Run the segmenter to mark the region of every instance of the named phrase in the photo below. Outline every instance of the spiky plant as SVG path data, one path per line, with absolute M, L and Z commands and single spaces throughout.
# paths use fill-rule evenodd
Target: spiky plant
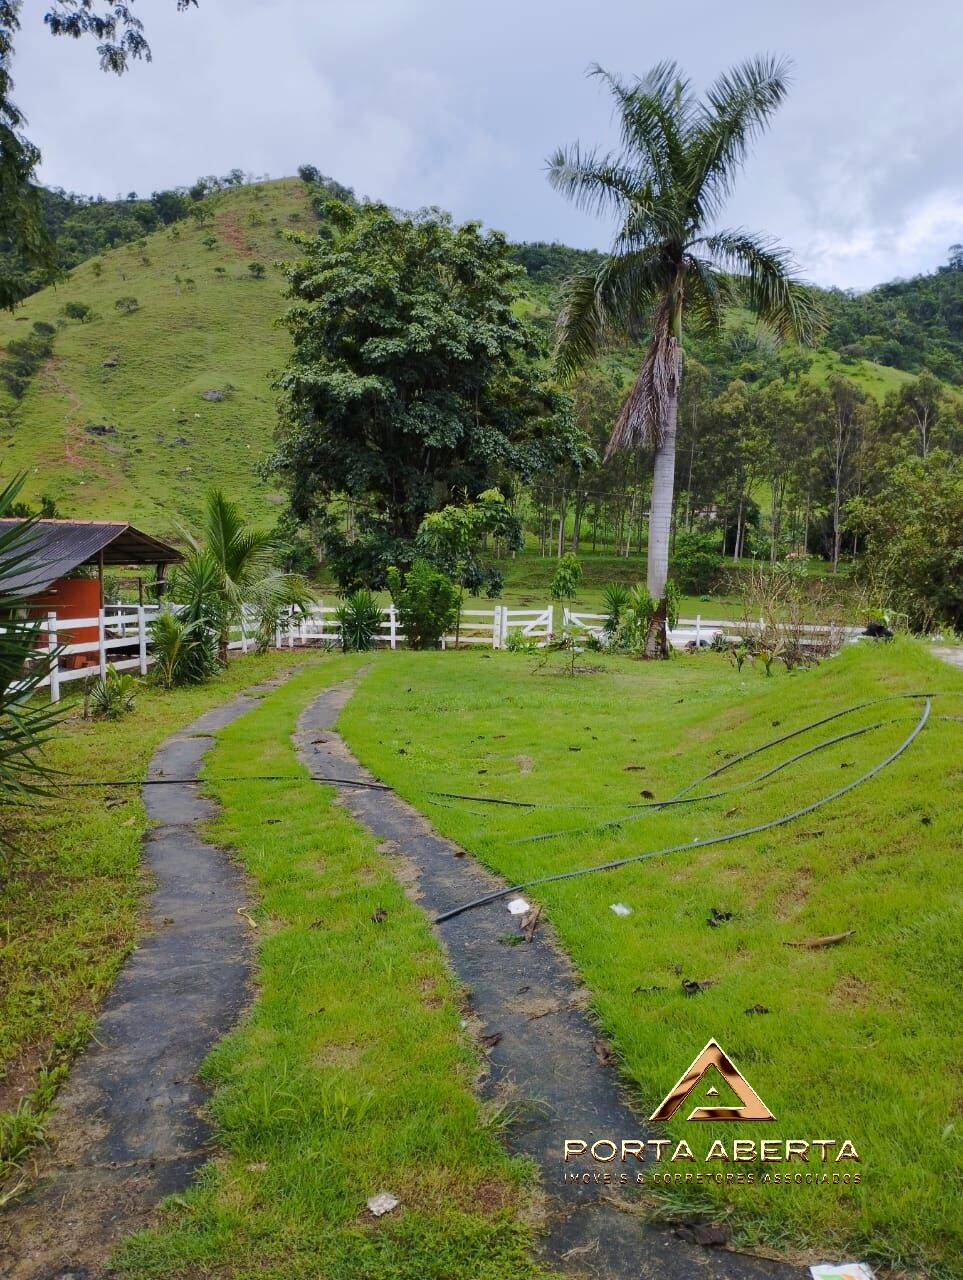
M 710 332 L 721 330 L 727 306 L 736 303 L 749 308 L 782 338 L 811 342 L 822 320 L 812 293 L 794 276 L 789 252 L 768 238 L 742 230 L 719 230 L 715 224 L 752 141 L 764 130 L 787 91 L 788 64 L 757 57 L 720 76 L 701 102 L 674 63 L 664 61 L 639 80 L 625 81 L 595 66 L 592 70 L 612 92 L 620 122 L 622 146 L 615 152 L 583 151 L 578 144 L 558 151 L 549 162 L 549 182 L 583 209 L 615 215 L 618 225 L 612 249 L 595 273 L 575 275 L 565 283 L 557 331 L 556 362 L 565 375 L 596 356 L 611 337 L 649 337 L 639 375 L 613 427 L 606 454 L 648 445 L 655 451 L 649 523 L 647 585 L 657 604 L 646 643 L 646 656 L 667 655 L 666 592 L 684 320 Z
M 34 562 L 32 547 L 35 537 L 33 520 L 27 518 L 0 531 L 0 808 L 20 802 L 42 791 L 49 774 L 43 759 L 43 746 L 59 713 L 58 707 L 33 700 L 56 658 L 43 645 L 39 622 L 25 616 L 25 596 L 30 594 L 28 587 L 14 585 L 18 579 L 22 582 Z M 24 481 L 21 475 L 0 490 L 0 517 L 6 516 L 12 509 Z M 4 836 L 4 824 L 0 814 L 0 850 L 10 846 Z

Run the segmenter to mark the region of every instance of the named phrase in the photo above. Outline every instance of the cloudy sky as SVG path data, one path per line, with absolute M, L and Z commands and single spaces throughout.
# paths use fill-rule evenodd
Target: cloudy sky
M 725 66 L 759 51 L 787 55 L 794 61 L 793 91 L 745 169 L 725 221 L 776 235 L 793 249 L 804 275 L 818 283 L 860 288 L 938 266 L 951 243 L 963 241 L 963 4 L 950 0 L 674 0 L 328 0 L 200 0 L 200 9 L 177 15 L 174 0 L 136 0 L 155 56 L 120 79 L 98 72 L 93 44 L 51 39 L 41 19 L 51 0 L 26 0 L 15 67 L 16 99 L 29 118 L 29 136 L 43 148 L 43 181 L 86 193 L 148 192 L 235 167 L 278 178 L 308 161 L 362 193 L 408 208 L 440 204 L 460 219 L 478 218 L 518 239 L 558 239 L 575 245 L 605 247 L 607 227 L 570 207 L 544 180 L 545 157 L 562 142 L 606 143 L 614 139 L 611 109 L 600 84 L 584 76 L 591 61 L 630 76 L 667 57 L 677 60 L 701 89 Z

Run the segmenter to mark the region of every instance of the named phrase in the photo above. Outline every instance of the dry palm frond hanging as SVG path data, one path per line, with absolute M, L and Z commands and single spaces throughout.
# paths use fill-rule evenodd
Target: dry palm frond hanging
M 671 299 L 665 299 L 656 310 L 653 319 L 653 333 L 640 372 L 615 424 L 605 452 L 606 461 L 617 451 L 651 444 L 658 448 L 663 444 L 667 417 L 671 405 L 676 401 L 681 377 L 682 353 L 678 339 L 670 333 Z

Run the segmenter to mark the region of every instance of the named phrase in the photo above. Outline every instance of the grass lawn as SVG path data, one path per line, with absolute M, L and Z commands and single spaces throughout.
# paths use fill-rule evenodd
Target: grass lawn
M 44 1117 L 73 1057 L 89 1036 L 97 1008 L 136 937 L 139 903 L 146 884 L 140 868 L 141 839 L 148 822 L 137 788 L 61 791 L 41 808 L 10 810 L 4 815 L 18 851 L 2 856 L 0 880 L 0 1181 L 13 1170 L 42 1131 Z M 134 713 L 117 723 L 83 721 L 78 701 L 68 704 L 67 717 L 54 734 L 48 753 L 51 765 L 67 779 L 142 778 L 155 745 L 204 711 L 263 678 L 301 664 L 304 654 L 276 653 L 233 660 L 224 675 L 202 687 L 168 693 L 139 684 Z
M 710 1037 L 718 1038 L 777 1117 L 764 1138 L 849 1138 L 862 1156 L 860 1188 L 732 1186 L 719 1194 L 742 1242 L 804 1248 L 926 1270 L 929 1276 L 959 1275 L 963 1234 L 952 1182 L 959 1158 L 960 989 L 957 961 L 961 922 L 955 854 L 960 748 L 959 698 L 938 699 L 928 725 L 909 751 L 879 777 L 832 804 L 781 830 L 535 890 L 592 993 L 595 1011 L 613 1042 L 622 1071 L 647 1115 Z M 918 703 L 894 702 L 862 711 L 736 767 L 720 781 L 739 783 L 836 732 L 886 720 L 884 727 L 814 755 L 763 784 L 718 800 L 650 814 L 619 830 L 570 835 L 543 843 L 511 844 L 526 834 L 584 826 L 620 813 L 651 791 L 658 799 L 751 746 L 864 699 L 922 689 L 963 691 L 962 676 L 907 640 L 887 646 L 854 647 L 814 670 L 766 678 L 709 653 L 653 665 L 584 655 L 602 667 L 594 674 L 568 678 L 560 658 L 538 672 L 531 656 L 485 653 L 391 654 L 378 661 L 342 714 L 341 726 L 355 752 L 444 831 L 513 881 L 692 840 L 773 818 L 834 790 L 889 755 L 919 717 Z M 433 800 L 432 789 L 532 800 L 550 807 L 533 811 Z M 784 944 L 853 929 L 842 945 L 807 951 Z M 698 1125 L 700 1142 L 717 1136 L 731 1144 L 733 1125 Z M 669 1125 L 674 1136 L 687 1138 L 684 1108 Z M 712 984 L 691 997 L 683 992 L 683 978 Z M 733 917 L 715 928 L 707 923 L 713 909 Z M 624 919 L 609 910 L 618 901 L 632 908 Z
M 211 837 L 234 850 L 253 880 L 259 999 L 238 1029 L 217 1047 L 205 1070 L 214 1090 L 212 1113 L 222 1154 L 197 1187 L 176 1200 L 163 1227 L 129 1241 L 115 1260 L 123 1273 L 139 1277 L 219 1275 L 266 1280 L 324 1277 L 329 1280 L 428 1280 L 530 1278 L 540 1274 L 529 1259 L 531 1178 L 527 1164 L 507 1158 L 497 1139 L 497 1117 L 484 1115 L 471 1089 L 480 1065 L 476 1047 L 462 1028 L 459 995 L 421 911 L 408 902 L 383 851 L 332 799 L 332 791 L 306 779 L 289 742 L 298 714 L 319 689 L 358 670 L 358 657 L 321 657 L 222 734 L 206 765 L 210 791 L 223 806 Z M 402 1207 L 378 1220 L 365 1212 L 365 1198 L 383 1190 L 398 1195 Z M 269 784 L 220 782 L 215 779 L 255 772 L 299 775 L 295 780 Z

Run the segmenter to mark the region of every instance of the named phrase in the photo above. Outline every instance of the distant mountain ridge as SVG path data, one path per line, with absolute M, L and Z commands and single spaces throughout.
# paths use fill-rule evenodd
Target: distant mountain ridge
M 282 260 L 297 256 L 288 232 L 314 232 L 318 226 L 318 186 L 295 178 L 249 183 L 237 172 L 208 186 L 116 201 L 86 201 L 51 192 L 47 202 L 72 269 L 64 283 L 32 293 L 14 315 L 0 316 L 0 455 L 2 476 L 26 469 L 30 501 L 47 494 L 66 516 L 128 518 L 159 533 L 175 535 L 197 515 L 206 488 L 217 483 L 232 493 L 250 516 L 273 523 L 284 501 L 262 469 L 271 450 L 276 414 L 272 379 L 287 360 L 288 334 L 276 323 L 284 308 Z M 832 320 L 827 344 L 814 354 L 808 376 L 820 380 L 840 372 L 880 399 L 926 364 L 949 382 L 963 382 L 963 257 L 939 272 L 856 296 L 824 292 Z M 514 255 L 528 277 L 520 309 L 551 340 L 559 285 L 570 272 L 594 270 L 600 254 L 537 241 L 515 246 Z M 749 377 L 772 356 L 747 319 L 735 314 L 724 342 L 715 347 L 693 337 L 688 348 L 720 387 L 733 377 Z M 625 346 L 605 359 L 614 376 L 626 384 L 638 368 L 639 350 Z M 347 189 L 322 178 L 326 192 L 351 197 Z

